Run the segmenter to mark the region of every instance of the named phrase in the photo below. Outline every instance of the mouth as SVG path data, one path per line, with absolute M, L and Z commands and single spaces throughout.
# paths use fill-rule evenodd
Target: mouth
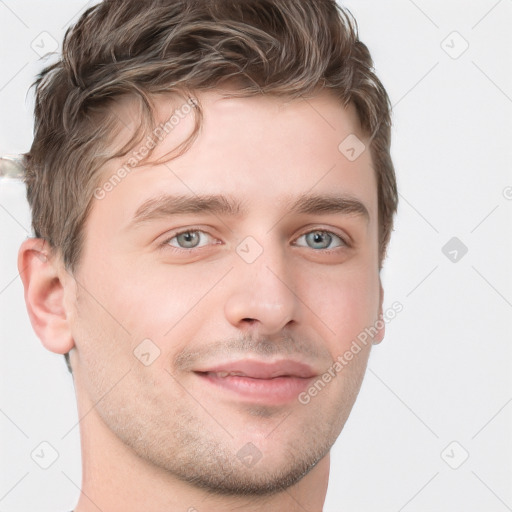
M 256 402 L 261 404 L 274 405 L 284 404 L 297 399 L 298 395 L 306 389 L 317 375 L 309 365 L 297 361 L 283 360 L 270 363 L 252 360 L 243 360 L 224 363 L 207 368 L 203 368 L 193 371 L 205 385 L 213 387 L 216 392 L 221 392 L 235 399 L 248 402 Z

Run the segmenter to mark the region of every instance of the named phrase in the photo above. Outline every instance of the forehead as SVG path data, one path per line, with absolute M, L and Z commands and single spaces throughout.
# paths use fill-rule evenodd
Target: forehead
M 279 136 L 280 127 L 285 128 L 287 132 L 300 131 L 304 136 L 295 141 L 293 149 L 299 152 L 301 139 L 312 141 L 314 135 L 325 138 L 331 136 L 331 142 L 337 147 L 340 136 L 354 134 L 362 141 L 367 138 L 361 127 L 358 115 L 353 103 L 345 107 L 332 91 L 323 89 L 308 97 L 294 98 L 269 94 L 243 97 L 233 97 L 229 95 L 240 95 L 241 91 L 228 83 L 225 87 L 208 91 L 178 92 L 152 95 L 156 128 L 151 132 L 146 132 L 144 136 L 155 138 L 165 127 L 164 141 L 160 137 L 154 152 L 154 160 L 163 156 L 172 146 L 176 147 L 192 130 L 197 109 L 191 107 L 195 102 L 199 103 L 203 118 L 201 129 L 204 144 L 215 137 L 217 143 L 223 141 L 228 144 L 235 139 L 248 139 L 259 135 L 262 143 L 270 141 L 262 135 L 266 132 L 275 138 Z M 119 120 L 120 130 L 111 146 L 116 147 L 126 144 L 140 125 L 142 117 L 142 103 L 129 95 L 117 99 L 110 109 L 115 117 Z M 111 169 L 129 159 L 130 155 L 147 145 L 146 140 L 138 141 L 126 156 L 106 165 Z
M 157 131 L 150 133 L 124 157 L 112 161 L 102 170 L 100 186 L 110 184 L 105 199 L 92 206 L 101 210 L 108 205 L 109 212 L 117 211 L 123 225 L 145 202 L 163 194 L 187 195 L 212 194 L 224 194 L 239 198 L 245 205 L 258 207 L 266 212 L 283 204 L 286 195 L 286 204 L 293 204 L 292 198 L 309 193 L 334 192 L 353 197 L 364 203 L 372 219 L 376 214 L 376 184 L 369 150 L 363 151 L 356 160 L 349 159 L 344 151 L 345 141 L 358 141 L 368 149 L 368 140 L 362 132 L 356 110 L 351 104 L 346 109 L 332 93 L 325 91 L 308 98 L 291 99 L 273 96 L 224 97 L 228 90 L 196 92 L 192 97 L 200 103 L 203 117 L 199 135 L 190 148 L 180 157 L 165 161 L 167 155 L 178 147 L 194 130 L 196 112 L 185 96 L 163 95 L 155 98 Z M 116 105 L 116 114 L 127 128 L 122 132 L 127 138 L 140 121 L 140 110 L 135 101 L 125 100 Z M 152 150 L 151 161 L 160 160 L 164 163 L 141 165 L 137 161 L 150 145 Z M 119 169 L 124 169 L 122 180 L 114 177 Z

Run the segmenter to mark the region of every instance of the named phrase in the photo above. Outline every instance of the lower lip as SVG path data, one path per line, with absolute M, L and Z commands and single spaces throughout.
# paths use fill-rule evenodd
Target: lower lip
M 195 373 L 201 378 L 217 388 L 222 388 L 227 391 L 238 394 L 241 398 L 250 401 L 254 401 L 271 405 L 277 405 L 287 403 L 298 399 L 298 395 L 306 389 L 310 384 L 313 378 L 286 377 L 278 377 L 270 379 L 262 379 L 239 376 L 218 377 L 212 374 L 200 373 Z

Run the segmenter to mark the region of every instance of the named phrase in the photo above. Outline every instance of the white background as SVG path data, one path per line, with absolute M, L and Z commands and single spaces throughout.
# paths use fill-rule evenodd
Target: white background
M 370 47 L 378 74 L 388 90 L 394 107 L 393 155 L 400 189 L 400 208 L 383 277 L 386 307 L 399 300 L 405 309 L 388 325 L 385 341 L 372 352 L 367 375 L 354 410 L 332 452 L 332 473 L 324 512 L 456 512 L 504 512 L 512 509 L 512 350 L 511 345 L 512 281 L 510 266 L 512 259 L 512 70 L 512 0 L 481 0 L 472 2 L 423 0 L 344 1 L 358 20 L 361 39 Z M 66 512 L 76 503 L 81 479 L 79 437 L 73 386 L 62 357 L 45 352 L 32 330 L 24 306 L 22 286 L 16 267 L 17 248 L 30 231 L 30 218 L 22 184 L 0 179 L 0 382 L 0 512 Z M 33 96 L 27 89 L 43 65 L 31 44 L 51 46 L 51 37 L 61 42 L 65 29 L 88 4 L 81 1 L 0 1 L 0 154 L 25 152 L 31 144 Z M 44 471 L 30 456 L 43 440 L 51 444 L 60 455 L 54 464 Z M 455 236 L 468 248 L 467 254 L 453 263 L 441 249 Z

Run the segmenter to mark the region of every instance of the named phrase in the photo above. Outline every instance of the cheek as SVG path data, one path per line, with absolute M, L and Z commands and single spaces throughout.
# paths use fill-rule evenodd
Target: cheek
M 324 274 L 315 276 L 302 273 L 300 279 L 301 284 L 298 295 L 311 310 L 305 309 L 309 316 L 307 322 L 313 322 L 330 342 L 332 356 L 335 357 L 346 350 L 357 337 L 366 328 L 373 326 L 378 318 L 379 308 L 379 281 L 378 272 L 372 270 L 367 266 L 352 265 L 345 268 L 341 266 L 337 269 Z
M 72 326 L 72 333 L 77 350 L 72 352 L 73 374 L 80 388 L 83 388 L 94 404 L 100 400 L 108 390 L 112 388 L 129 373 L 133 366 L 134 360 L 133 355 L 126 348 L 130 343 L 130 338 L 120 325 L 123 319 L 111 314 L 112 305 L 106 301 L 104 297 L 89 288 L 85 291 L 83 287 L 79 292 L 76 305 L 76 311 Z
M 133 350 L 142 340 L 149 338 L 162 349 L 179 333 L 180 343 L 186 343 L 185 334 L 192 335 L 201 323 L 207 320 L 204 313 L 215 314 L 214 307 L 221 308 L 214 288 L 220 279 L 230 268 L 224 264 L 208 265 L 190 267 L 165 265 L 161 263 L 146 264 L 137 264 L 133 262 L 129 265 L 118 265 L 108 272 L 109 290 L 115 290 L 115 294 L 109 291 L 105 301 L 111 314 L 123 327 L 113 325 L 125 334 L 128 330 Z M 205 312 L 205 305 L 209 307 Z

